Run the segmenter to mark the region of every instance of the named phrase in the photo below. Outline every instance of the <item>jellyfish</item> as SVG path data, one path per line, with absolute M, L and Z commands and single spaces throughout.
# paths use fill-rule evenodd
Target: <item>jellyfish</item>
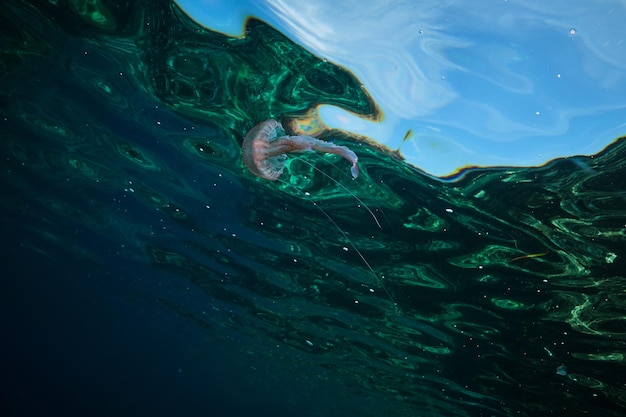
M 317 151 L 336 154 L 340 155 L 352 163 L 351 172 L 353 178 L 357 178 L 359 174 L 357 162 L 358 158 L 355 153 L 346 147 L 327 142 L 308 136 L 288 136 L 279 122 L 273 119 L 258 123 L 247 133 L 243 141 L 242 148 L 244 164 L 253 175 L 272 181 L 277 180 L 283 171 L 287 153 L 295 153 Z
M 308 136 L 287 136 L 282 126 L 277 120 L 270 119 L 259 123 L 246 134 L 242 144 L 242 149 L 244 164 L 253 175 L 272 181 L 278 180 L 283 171 L 287 153 L 295 153 L 315 151 L 337 154 L 352 163 L 351 170 L 352 177 L 356 179 L 359 175 L 358 158 L 355 153 L 346 147 L 327 142 Z M 397 306 L 391 294 L 365 257 L 346 233 L 324 209 L 311 200 L 313 204 L 335 227 L 354 250 L 380 285 L 395 307 Z M 368 211 L 375 221 L 379 228 L 382 228 L 377 218 L 370 208 L 357 196 L 336 180 L 321 170 L 313 166 L 313 168 L 331 180 L 350 194 Z

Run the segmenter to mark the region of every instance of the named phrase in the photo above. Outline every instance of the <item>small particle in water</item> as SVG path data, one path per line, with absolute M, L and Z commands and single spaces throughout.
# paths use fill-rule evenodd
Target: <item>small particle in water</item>
M 567 367 L 563 364 L 561 364 L 561 365 L 557 367 L 556 373 L 557 375 L 566 376 L 567 374 Z
M 306 344 L 309 346 L 313 346 L 313 343 L 311 341 L 307 340 L 305 340 Z
M 405 142 L 410 139 L 413 135 L 412 129 L 409 129 L 406 133 L 402 141 Z
M 509 263 L 520 260 L 525 259 L 533 258 L 542 257 L 548 254 L 550 252 L 546 252 L 542 253 L 528 254 L 516 257 L 508 261 Z
M 570 37 L 571 36 L 577 35 L 576 34 L 576 29 L 573 28 L 569 30 Z
M 451 208 L 446 208 L 445 211 L 449 213 L 453 213 L 453 209 Z

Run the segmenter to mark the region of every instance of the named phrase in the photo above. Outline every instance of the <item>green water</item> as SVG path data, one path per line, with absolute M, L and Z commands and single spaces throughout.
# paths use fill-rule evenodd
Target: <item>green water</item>
M 83 402 L 117 414 L 148 412 L 142 406 L 150 402 L 156 411 L 186 409 L 184 415 L 227 415 L 384 416 L 532 416 L 623 415 L 626 405 L 626 284 L 623 249 L 626 238 L 626 141 L 619 140 L 599 156 L 563 159 L 539 168 L 475 170 L 450 183 L 431 178 L 389 155 L 343 134 L 326 137 L 357 152 L 362 176 L 352 181 L 347 162 L 336 156 L 305 155 L 290 159 L 280 182 L 267 182 L 248 173 L 241 159 L 241 140 L 258 121 L 302 115 L 316 103 L 333 104 L 373 118 L 376 109 L 353 75 L 306 52 L 263 23 L 251 20 L 244 39 L 233 39 L 199 28 L 168 1 L 40 1 L 0 3 L 1 211 L 3 234 L 2 322 L 7 342 L 0 353 L 14 363 L 1 369 L 15 406 L 27 397 L 36 410 L 84 413 Z M 221 403 L 216 391 L 242 394 Z M 51 403 L 40 401 L 51 391 L 60 390 Z M 82 344 L 81 330 L 99 343 Z M 64 363 L 54 380 L 43 375 Z M 123 378 L 105 369 L 131 369 Z M 206 382 L 210 372 L 228 376 Z M 567 367 L 566 375 L 556 374 L 561 364 Z M 134 332 L 147 332 L 139 341 Z

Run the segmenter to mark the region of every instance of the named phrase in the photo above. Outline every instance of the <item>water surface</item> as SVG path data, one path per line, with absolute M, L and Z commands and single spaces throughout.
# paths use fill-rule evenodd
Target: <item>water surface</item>
M 345 134 L 327 132 L 324 138 L 352 148 L 359 157 L 361 176 L 353 181 L 341 157 L 309 155 L 289 159 L 282 182 L 267 182 L 247 172 L 240 157 L 242 136 L 259 120 L 300 116 L 316 103 L 332 104 L 366 116 L 375 111 L 371 99 L 353 75 L 316 57 L 260 21 L 250 21 L 244 39 L 232 38 L 200 28 L 170 2 L 94 2 L 8 1 L 0 4 L 3 48 L 0 68 L 2 225 L 2 372 L 10 416 L 53 412 L 66 415 L 154 415 L 449 416 L 623 415 L 626 404 L 624 346 L 626 338 L 624 256 L 626 204 L 623 139 L 598 155 L 555 160 L 540 168 L 476 170 L 451 183 L 427 176 L 391 155 Z M 352 193 L 370 207 L 382 226 L 377 223 Z M 342 183 L 344 189 L 315 168 Z

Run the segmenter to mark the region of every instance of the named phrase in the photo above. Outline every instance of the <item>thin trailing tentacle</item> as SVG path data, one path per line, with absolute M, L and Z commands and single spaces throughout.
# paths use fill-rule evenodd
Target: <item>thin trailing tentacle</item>
M 306 198 L 333 224 L 336 229 L 344 238 L 357 254 L 369 271 L 379 284 L 397 311 L 398 306 L 393 297 L 385 285 L 382 278 L 378 275 L 360 250 L 356 246 L 346 233 L 326 211 L 321 207 L 310 197 L 306 193 L 301 191 Z M 280 179 L 278 180 L 291 187 L 294 185 Z
M 366 204 L 353 192 L 334 178 L 329 175 L 309 162 L 303 159 L 299 158 L 299 160 L 305 163 L 332 181 L 339 186 L 348 193 L 360 203 L 370 214 L 381 231 L 382 227 L 378 219 L 371 209 L 370 209 L 368 205 Z

